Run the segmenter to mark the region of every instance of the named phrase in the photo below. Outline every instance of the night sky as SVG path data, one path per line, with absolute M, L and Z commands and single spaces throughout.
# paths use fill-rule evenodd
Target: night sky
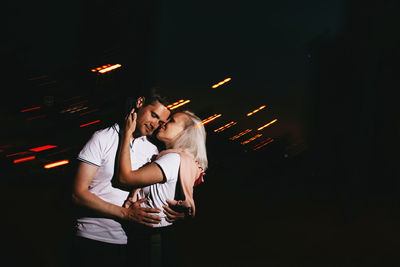
M 204 119 L 214 114 L 223 115 L 206 126 L 209 167 L 203 184 L 196 191 L 198 214 L 194 221 L 182 223 L 177 227 L 178 239 L 190 245 L 183 247 L 185 266 L 390 266 L 398 266 L 399 230 L 399 115 L 395 93 L 399 87 L 399 3 L 393 0 L 381 1 L 308 0 L 264 1 L 155 1 L 8 1 L 3 10 L 2 59 L 3 102 L 0 108 L 0 165 L 3 171 L 0 197 L 3 213 L 4 258 L 10 260 L 10 266 L 68 266 L 68 247 L 74 209 L 70 202 L 70 186 L 76 167 L 76 155 L 92 133 L 115 120 L 126 96 L 132 96 L 141 89 L 160 85 L 171 101 L 192 100 L 181 109 L 190 109 Z M 58 145 L 55 149 L 34 154 L 35 160 L 19 163 L 12 162 L 24 156 L 14 154 L 45 145 Z M 91 73 L 92 68 L 118 63 L 123 67 L 105 74 Z M 46 171 L 43 165 L 67 158 L 71 163 Z M 254 130 L 235 142 L 228 139 L 247 128 Z M 231 121 L 238 123 L 220 134 L 213 131 Z M 261 132 L 262 137 L 246 145 L 239 143 Z M 255 151 L 254 146 L 270 137 L 273 142 Z M 250 117 L 245 115 L 263 104 L 267 107 Z M 233 79 L 216 89 L 211 86 L 229 77 Z M 261 131 L 256 129 L 274 119 L 279 121 Z M 72 107 L 85 109 L 70 114 L 64 110 Z M 83 128 L 78 126 L 97 120 L 101 121 Z M 202 254 L 193 261 L 193 250 Z M 33 107 L 41 108 L 27 112 L 20 111 Z

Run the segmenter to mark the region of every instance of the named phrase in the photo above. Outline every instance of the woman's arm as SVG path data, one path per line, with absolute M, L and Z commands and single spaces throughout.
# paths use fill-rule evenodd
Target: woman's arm
M 160 219 L 158 216 L 150 214 L 153 213 L 158 213 L 159 210 L 151 208 L 144 208 L 140 207 L 140 201 L 129 207 L 122 207 L 105 201 L 89 191 L 88 188 L 98 169 L 99 168 L 81 161 L 73 184 L 72 199 L 76 204 L 90 209 L 109 218 L 127 220 L 143 224 L 151 227 L 153 223 L 159 223 Z
M 161 182 L 165 179 L 163 173 L 156 163 L 152 163 L 141 168 L 137 170 L 133 171 L 131 167 L 130 150 L 130 142 L 133 133 L 136 127 L 136 113 L 132 112 L 127 116 L 125 130 L 122 136 L 122 143 L 119 154 L 118 161 L 119 166 L 118 181 L 123 185 L 128 186 L 132 186 L 141 187 Z

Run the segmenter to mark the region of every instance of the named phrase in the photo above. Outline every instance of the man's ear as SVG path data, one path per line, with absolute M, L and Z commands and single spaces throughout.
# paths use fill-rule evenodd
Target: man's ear
M 145 102 L 145 98 L 146 97 L 142 96 L 138 98 L 136 102 L 136 107 L 137 109 L 143 107 L 143 106 Z

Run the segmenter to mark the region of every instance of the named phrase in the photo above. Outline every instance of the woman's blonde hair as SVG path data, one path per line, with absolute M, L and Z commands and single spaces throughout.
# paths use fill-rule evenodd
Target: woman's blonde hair
M 201 119 L 192 112 L 185 110 L 185 111 L 176 112 L 186 114 L 188 119 L 185 122 L 185 128 L 183 132 L 174 143 L 173 148 L 179 148 L 193 155 L 205 172 L 208 166 L 208 163 L 206 149 L 206 132 L 204 127 L 201 123 Z

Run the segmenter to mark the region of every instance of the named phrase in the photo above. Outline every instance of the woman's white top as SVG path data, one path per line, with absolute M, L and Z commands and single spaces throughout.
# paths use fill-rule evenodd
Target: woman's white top
M 160 223 L 154 225 L 154 227 L 162 227 L 167 226 L 173 224 L 165 221 L 166 215 L 162 212 L 163 208 L 162 205 L 169 206 L 165 199 L 174 200 L 175 195 L 176 185 L 178 178 L 180 162 L 180 155 L 177 153 L 169 153 L 162 156 L 154 161 L 161 169 L 163 173 L 165 178 L 165 182 L 161 183 L 154 184 L 144 187 L 139 191 L 138 195 L 138 199 L 146 198 L 149 200 L 143 203 L 142 202 L 142 207 L 152 208 L 156 208 L 162 211 L 157 215 L 162 219 Z

